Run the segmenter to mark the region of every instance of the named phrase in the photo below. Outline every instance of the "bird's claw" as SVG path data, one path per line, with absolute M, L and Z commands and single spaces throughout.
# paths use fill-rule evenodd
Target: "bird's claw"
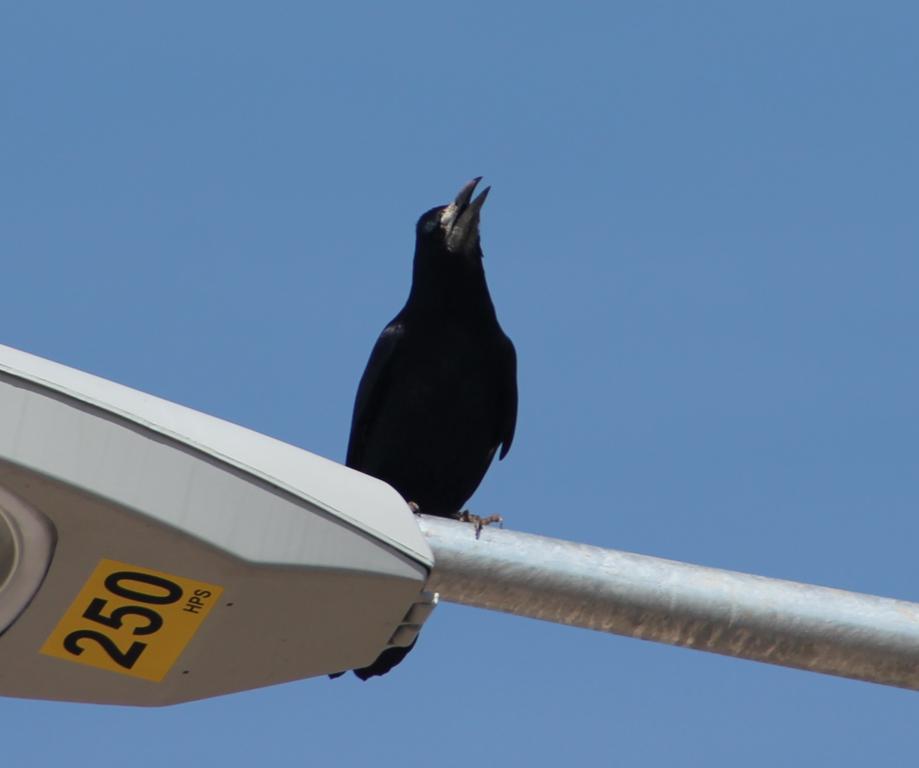
M 496 523 L 503 528 L 503 516 L 495 514 L 483 518 L 470 512 L 469 510 L 463 510 L 459 515 L 458 519 L 463 522 L 472 523 L 475 527 L 475 538 L 479 539 L 482 530 L 485 526 Z

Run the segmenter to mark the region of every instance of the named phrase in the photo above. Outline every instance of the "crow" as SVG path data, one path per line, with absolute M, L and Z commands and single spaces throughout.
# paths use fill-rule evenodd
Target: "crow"
M 478 487 L 496 453 L 503 460 L 514 438 L 517 410 L 516 351 L 500 326 L 486 283 L 479 232 L 480 212 L 491 187 L 471 199 L 481 177 L 474 178 L 461 189 L 452 203 L 427 210 L 417 222 L 412 284 L 405 306 L 383 330 L 372 351 L 356 394 L 346 465 L 390 483 L 416 512 L 474 521 L 477 535 L 483 523 L 501 519 L 496 516 L 484 520 L 463 511 L 463 506 Z M 387 673 L 411 650 L 411 646 L 387 648 L 371 666 L 353 671 L 362 680 Z

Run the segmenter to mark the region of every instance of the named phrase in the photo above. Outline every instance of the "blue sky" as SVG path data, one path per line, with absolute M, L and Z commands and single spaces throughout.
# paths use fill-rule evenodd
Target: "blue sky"
M 408 294 L 414 220 L 480 173 L 494 187 L 482 216 L 487 275 L 502 324 L 518 348 L 521 401 L 517 435 L 508 459 L 493 467 L 471 505 L 479 513 L 501 512 L 512 528 L 703 564 L 919 601 L 919 358 L 919 222 L 917 218 L 919 11 L 912 2 L 490 3 L 5 3 L 0 24 L 0 246 L 3 262 L 0 341 L 237 422 L 339 461 L 344 456 L 354 390 L 376 335 Z M 416 650 L 395 674 L 374 682 L 316 679 L 157 711 L 0 699 L 5 761 L 17 767 L 128 758 L 134 766 L 211 762 L 223 765 L 552 765 L 584 762 L 747 766 L 904 764 L 914 758 L 919 694 L 714 656 L 445 604 L 432 617 Z

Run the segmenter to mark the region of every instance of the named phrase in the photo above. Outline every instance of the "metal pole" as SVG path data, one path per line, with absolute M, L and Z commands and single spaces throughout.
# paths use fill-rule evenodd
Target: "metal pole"
M 420 514 L 419 523 L 436 559 L 427 589 L 437 591 L 443 600 L 566 624 L 801 669 L 919 690 L 919 604 L 835 589 L 717 569 L 506 530 L 486 528 L 477 541 L 469 524 Z

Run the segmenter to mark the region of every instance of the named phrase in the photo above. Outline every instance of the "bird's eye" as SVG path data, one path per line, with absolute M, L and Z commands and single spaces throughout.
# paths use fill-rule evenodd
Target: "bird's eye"
M 431 233 L 436 227 L 438 223 L 434 220 L 429 220 L 423 223 L 423 229 L 425 233 Z

